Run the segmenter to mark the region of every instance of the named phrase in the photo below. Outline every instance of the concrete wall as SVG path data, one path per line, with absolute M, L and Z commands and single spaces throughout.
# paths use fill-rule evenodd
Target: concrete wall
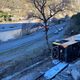
M 20 29 L 16 29 L 18 30 L 14 30 L 8 31 L 0 32 L 0 39 L 1 41 L 5 41 L 18 38 L 22 35 L 21 32 L 23 30 Z
M 6 24 L 0 24 L 0 41 L 6 41 L 12 39 L 14 39 L 21 36 L 22 26 L 22 24 L 16 23 L 10 23 Z
M 17 39 L 29 33 L 29 30 L 34 27 L 35 27 L 36 24 L 39 24 L 37 23 L 30 23 L 24 22 L 26 23 L 12 23 L 4 24 L 0 24 L 0 41 L 6 41 L 14 39 Z

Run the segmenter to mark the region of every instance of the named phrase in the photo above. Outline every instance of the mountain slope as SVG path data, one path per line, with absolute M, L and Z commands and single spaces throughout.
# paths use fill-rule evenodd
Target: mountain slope
M 19 16 L 26 16 L 28 13 L 33 11 L 34 13 L 35 9 L 30 2 L 30 0 L 0 0 L 0 10 L 2 10 L 6 12 L 6 11 L 12 14 Z M 71 14 L 71 15 L 76 11 L 80 11 L 80 7 L 79 3 L 80 5 L 80 0 L 70 0 L 71 2 L 71 7 L 75 10 L 69 13 L 67 10 L 65 13 L 67 12 L 67 14 Z M 48 0 L 50 4 L 51 1 L 51 4 L 54 0 Z M 55 1 L 59 2 L 61 0 L 55 0 Z M 62 13 L 62 15 L 63 15 L 63 14 Z

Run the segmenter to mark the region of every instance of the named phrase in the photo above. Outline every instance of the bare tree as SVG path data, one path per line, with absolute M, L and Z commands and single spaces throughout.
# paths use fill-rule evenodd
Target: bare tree
M 46 39 L 49 51 L 50 50 L 51 51 L 49 44 L 48 36 L 49 26 L 48 21 L 59 12 L 64 10 L 66 6 L 65 0 L 63 0 L 57 4 L 54 3 L 49 5 L 47 4 L 49 0 L 31 0 L 35 7 L 38 11 L 40 15 L 36 15 L 32 16 L 35 17 L 43 21 L 44 25 L 43 28 L 44 26 L 45 31 Z M 45 11 L 48 10 L 48 12 Z M 49 13 L 49 14 L 46 13 L 50 12 Z

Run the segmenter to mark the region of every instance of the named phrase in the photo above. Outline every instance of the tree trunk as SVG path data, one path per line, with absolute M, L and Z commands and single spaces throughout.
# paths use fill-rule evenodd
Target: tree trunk
M 46 41 L 48 48 L 48 49 L 51 53 L 51 51 L 49 43 L 48 32 L 48 28 L 49 27 L 45 26 L 45 33 Z

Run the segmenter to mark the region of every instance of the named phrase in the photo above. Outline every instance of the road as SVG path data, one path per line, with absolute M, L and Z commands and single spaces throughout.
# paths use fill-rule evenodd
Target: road
M 33 40 L 39 40 L 41 38 L 41 36 L 43 36 L 44 34 L 43 30 L 40 30 L 39 32 L 36 32 L 32 34 L 21 38 L 21 39 L 18 39 L 13 41 L 8 41 L 8 42 L 2 44 L 0 44 L 0 53 L 14 48 L 20 47 L 21 45 L 24 45 L 26 43 L 30 42 L 30 41 L 33 41 Z M 55 39 L 56 39 L 56 37 L 60 37 L 63 34 L 63 31 L 60 31 L 59 33 L 56 27 L 58 27 L 60 29 L 63 26 L 63 27 L 66 27 L 66 23 L 63 24 L 57 25 L 56 26 L 53 26 L 51 25 L 52 27 L 51 26 L 48 34 L 54 33 L 52 34 L 52 36 L 54 36 Z M 58 33 L 57 35 L 56 33 Z M 65 28 L 64 29 L 65 29 Z M 56 35 L 55 35 L 56 34 Z M 51 35 L 50 36 L 51 36 Z
M 11 42 L 8 42 L 0 45 L 0 64 L 1 66 L 0 66 L 0 69 L 3 69 L 4 70 L 6 68 L 9 67 L 8 69 L 11 69 L 10 73 L 12 71 L 12 72 L 15 72 L 15 70 L 18 70 L 18 71 L 26 66 L 28 66 L 31 65 L 31 63 L 33 64 L 33 63 L 36 63 L 36 61 L 38 61 L 39 58 L 41 59 L 42 58 L 43 60 L 44 56 L 42 55 L 43 53 L 42 53 L 42 49 L 44 49 L 45 48 L 45 37 L 44 37 L 45 36 L 44 31 L 41 30 L 30 35 L 29 35 L 22 38 L 23 39 L 15 40 Z M 61 39 L 62 38 L 62 36 L 67 27 L 66 27 L 66 25 L 64 25 L 65 28 L 64 28 L 65 29 L 58 32 L 58 33 L 54 33 L 55 32 L 54 26 L 53 27 L 50 27 L 50 29 L 48 34 L 49 34 L 49 41 L 52 42 L 53 40 L 55 40 L 55 39 Z M 34 61 L 30 62 L 28 60 L 36 57 L 36 60 L 34 59 Z M 14 66 L 15 70 L 13 71 L 13 66 Z M 62 27 L 62 25 L 59 26 Z M 8 74 L 9 73 L 9 70 L 8 73 L 6 72 Z M 11 66 L 12 66 L 12 67 Z M 15 68 L 16 67 L 16 68 Z M 5 73 L 4 74 L 5 74 Z

